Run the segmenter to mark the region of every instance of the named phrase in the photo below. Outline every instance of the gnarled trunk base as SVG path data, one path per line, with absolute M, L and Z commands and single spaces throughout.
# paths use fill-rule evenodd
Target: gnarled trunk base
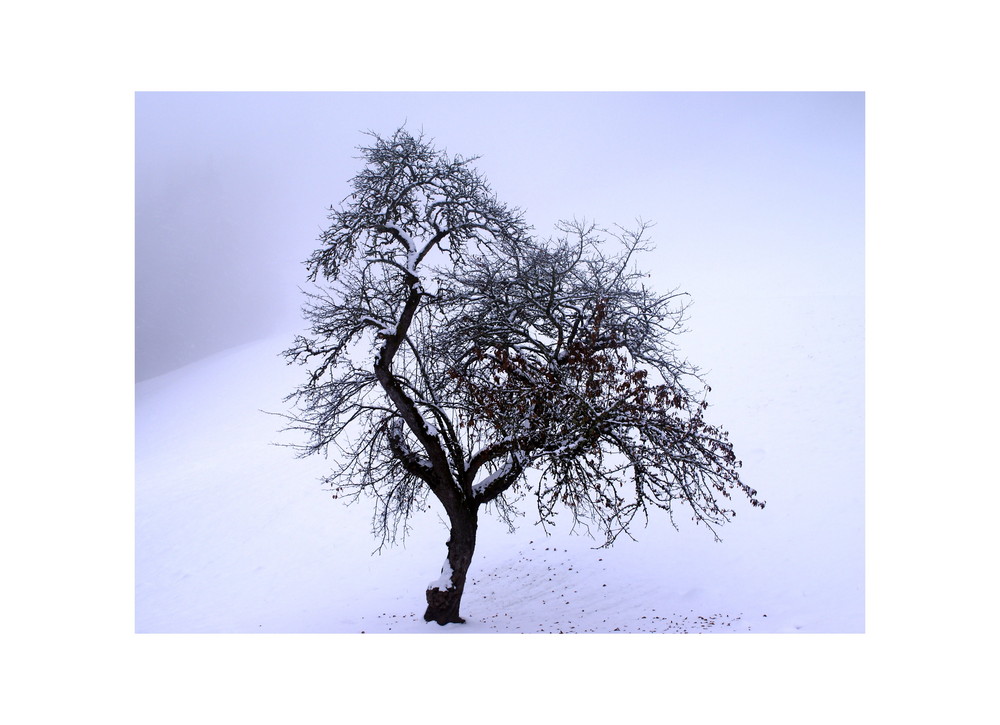
M 459 614 L 461 598 L 461 592 L 453 588 L 443 590 L 430 588 L 425 592 L 428 606 L 424 616 L 425 621 L 429 622 L 433 621 L 441 625 L 452 623 L 462 623 L 466 622 Z
M 428 606 L 423 619 L 428 622 L 434 621 L 441 625 L 452 623 L 465 623 L 459 612 L 467 574 L 475 549 L 477 526 L 477 514 L 474 509 L 451 514 L 451 534 L 447 543 L 448 554 L 440 580 L 429 586 L 426 592 Z

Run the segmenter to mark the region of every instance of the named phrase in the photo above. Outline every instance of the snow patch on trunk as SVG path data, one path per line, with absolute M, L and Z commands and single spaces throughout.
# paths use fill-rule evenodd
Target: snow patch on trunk
M 443 564 L 439 578 L 435 581 L 430 583 L 427 588 L 429 590 L 438 590 L 443 591 L 452 588 L 452 578 L 453 571 L 449 561 L 446 558 Z

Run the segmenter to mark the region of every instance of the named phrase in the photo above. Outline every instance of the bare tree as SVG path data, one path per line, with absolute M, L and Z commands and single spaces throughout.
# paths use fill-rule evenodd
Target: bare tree
M 649 248 L 647 223 L 611 232 L 577 221 L 558 224 L 554 239 L 539 240 L 518 211 L 499 202 L 469 159 L 440 152 L 425 137 L 400 130 L 361 149 L 366 166 L 353 180 L 352 194 L 328 216 L 331 223 L 307 264 L 310 281 L 318 283 L 304 309 L 312 334 L 298 337 L 286 357 L 309 368 L 305 382 L 287 398 L 297 403 L 292 428 L 307 432 L 303 455 L 337 449 L 336 467 L 326 480 L 338 495 L 354 499 L 369 493 L 375 500 L 374 531 L 385 543 L 405 531 L 409 517 L 433 495 L 446 513 L 451 531 L 440 579 L 427 589 L 426 621 L 463 622 L 458 611 L 476 541 L 479 510 L 486 504 L 511 526 L 518 498 L 533 497 L 541 524 L 548 527 L 560 506 L 569 511 L 575 523 L 595 523 L 609 546 L 652 508 L 662 508 L 672 519 L 680 505 L 713 531 L 736 513 L 719 504 L 737 489 L 756 506 L 765 506 L 739 478 L 739 465 L 725 431 L 704 421 L 704 387 L 696 369 L 677 355 L 674 340 L 685 320 L 686 296 L 677 292 L 655 293 L 635 266 L 635 257 Z

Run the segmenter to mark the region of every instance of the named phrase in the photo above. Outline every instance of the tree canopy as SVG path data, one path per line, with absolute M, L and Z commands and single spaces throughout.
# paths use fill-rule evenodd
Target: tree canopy
M 326 480 L 339 497 L 371 496 L 375 503 L 374 529 L 384 543 L 405 532 L 410 516 L 434 497 L 446 512 L 452 530 L 441 580 L 428 589 L 428 621 L 455 622 L 473 549 L 479 508 L 486 505 L 511 525 L 523 497 L 533 500 L 538 522 L 547 527 L 562 509 L 577 523 L 599 528 L 608 546 L 654 508 L 674 517 L 682 509 L 713 530 L 736 513 L 725 504 L 737 491 L 762 508 L 756 492 L 740 480 L 739 464 L 725 430 L 704 420 L 707 388 L 695 367 L 679 356 L 674 339 L 683 329 L 689 297 L 677 291 L 655 292 L 636 262 L 651 247 L 648 223 L 609 231 L 579 220 L 558 223 L 551 238 L 538 238 L 519 209 L 500 203 L 469 157 L 450 156 L 402 127 L 387 138 L 371 133 L 372 143 L 361 148 L 364 165 L 342 205 L 330 208 L 329 224 L 307 264 L 309 280 L 317 284 L 303 309 L 310 328 L 285 355 L 309 370 L 304 383 L 288 397 L 297 404 L 292 427 L 306 432 L 305 454 L 335 450 L 334 468 Z

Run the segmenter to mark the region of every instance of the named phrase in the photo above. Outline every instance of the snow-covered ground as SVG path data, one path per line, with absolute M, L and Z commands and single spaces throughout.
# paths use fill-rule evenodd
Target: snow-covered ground
M 738 514 L 717 543 L 704 527 L 684 526 L 676 532 L 664 516 L 609 549 L 597 549 L 595 539 L 569 534 L 566 514 L 549 537 L 534 522 L 529 508 L 516 533 L 484 516 L 462 608 L 467 624 L 442 627 L 423 622 L 424 588 L 438 577 L 447 533 L 435 511 L 416 519 L 406 542 L 375 555 L 368 507 L 335 502 L 317 481 L 326 464 L 321 458 L 299 459 L 281 444 L 296 440 L 280 432 L 283 421 L 262 411 L 284 411 L 282 397 L 296 385 L 303 370 L 286 366 L 279 356 L 295 332 L 235 348 L 136 386 L 136 632 L 433 633 L 785 633 L 848 633 L 865 631 L 864 480 L 864 301 L 857 297 L 762 297 L 695 299 L 689 333 L 680 340 L 682 353 L 706 370 L 711 388 L 709 418 L 727 428 L 744 465 L 744 479 L 768 501 L 763 512 L 737 502 Z

